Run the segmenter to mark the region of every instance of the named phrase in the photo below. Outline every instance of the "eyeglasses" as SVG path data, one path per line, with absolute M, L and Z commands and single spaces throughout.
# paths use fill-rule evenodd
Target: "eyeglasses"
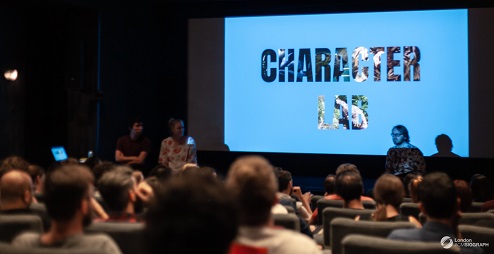
M 398 137 L 404 134 L 400 133 L 391 133 L 391 136 L 394 137 Z

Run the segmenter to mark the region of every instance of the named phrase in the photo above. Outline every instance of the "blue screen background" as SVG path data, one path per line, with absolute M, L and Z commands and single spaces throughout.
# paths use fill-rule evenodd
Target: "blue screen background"
M 377 155 L 384 155 L 393 144 L 390 135 L 393 125 L 402 124 L 408 128 L 412 144 L 418 147 L 427 156 L 436 153 L 435 136 L 444 133 L 451 137 L 454 146 L 453 152 L 461 156 L 469 156 L 468 35 L 467 10 L 436 10 L 424 11 L 308 15 L 257 17 L 238 17 L 225 19 L 225 142 L 232 151 Z M 302 82 L 266 82 L 261 78 L 261 54 L 266 49 L 295 49 L 295 61 L 301 48 L 310 48 L 313 64 L 316 48 L 329 48 L 333 56 L 329 65 L 333 68 L 335 49 L 341 47 L 348 48 L 350 69 L 352 51 L 358 46 L 371 47 L 401 46 L 401 52 L 394 55 L 394 59 L 400 61 L 400 66 L 394 68 L 395 74 L 401 74 L 401 82 L 388 82 L 386 76 L 386 51 L 381 57 L 381 82 L 373 82 L 373 59 L 359 66 L 369 66 L 369 78 L 363 82 L 356 82 L 351 77 L 349 82 L 311 82 L 304 78 Z M 331 122 L 335 95 L 347 95 L 350 104 L 352 95 L 365 95 L 368 99 L 369 126 L 365 130 L 321 130 L 317 129 L 318 117 L 318 98 L 321 94 L 326 97 L 326 122 Z M 403 46 L 416 46 L 420 48 L 420 81 L 403 81 Z M 268 68 L 276 68 L 279 63 L 269 63 Z

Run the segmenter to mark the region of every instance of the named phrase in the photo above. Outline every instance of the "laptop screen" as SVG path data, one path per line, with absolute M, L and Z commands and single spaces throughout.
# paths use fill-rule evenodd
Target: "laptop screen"
M 55 161 L 62 161 L 68 159 L 68 157 L 64 147 L 62 146 L 58 146 L 56 147 L 52 147 L 51 150 L 54 157 Z

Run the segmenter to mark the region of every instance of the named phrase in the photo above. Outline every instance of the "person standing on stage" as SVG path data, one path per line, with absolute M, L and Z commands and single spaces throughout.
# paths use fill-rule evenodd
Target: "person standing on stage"
M 402 180 L 408 173 L 413 173 L 421 175 L 425 174 L 426 166 L 424 157 L 420 149 L 410 143 L 410 137 L 408 131 L 406 127 L 402 125 L 397 125 L 392 128 L 392 132 L 391 134 L 393 142 L 395 145 L 388 150 L 386 160 L 385 169 L 386 173 L 389 173 L 397 176 Z
M 194 140 L 192 137 L 184 135 L 185 129 L 183 120 L 179 119 L 171 118 L 168 122 L 169 131 L 171 136 L 167 138 L 162 141 L 160 150 L 158 163 L 166 166 L 174 170 L 174 171 L 178 171 L 184 164 L 188 163 L 192 163 L 197 164 L 196 145 Z

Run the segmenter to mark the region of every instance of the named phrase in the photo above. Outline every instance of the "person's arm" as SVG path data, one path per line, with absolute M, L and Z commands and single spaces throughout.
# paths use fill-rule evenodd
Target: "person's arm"
M 148 153 L 145 151 L 141 151 L 139 155 L 140 156 L 134 156 L 135 159 L 132 160 L 127 163 L 128 164 L 143 164 L 146 158 Z M 127 157 L 130 158 L 132 157 Z
M 189 152 L 188 151 L 188 156 L 187 160 L 188 162 L 197 164 L 197 151 L 195 141 L 190 137 L 187 138 L 191 141 L 189 145 L 190 145 Z
M 417 170 L 419 174 L 424 175 L 426 172 L 426 168 L 425 159 L 422 153 L 419 149 L 415 149 L 417 150 L 416 161 L 417 165 Z
M 385 165 L 385 172 L 388 173 L 393 173 L 394 169 L 392 165 L 393 164 L 392 162 L 393 160 L 391 150 L 390 148 L 387 153 Z
M 125 156 L 121 151 L 117 149 L 115 152 L 115 161 L 121 163 L 127 163 L 132 161 L 137 160 L 138 157 L 136 156 Z
M 167 146 L 165 140 L 163 140 L 161 144 L 158 160 L 158 163 L 163 165 L 168 166 L 168 162 L 166 152 L 166 148 Z
M 307 192 L 302 195 L 302 192 L 300 187 L 298 186 L 294 186 L 293 189 L 293 194 L 297 196 L 302 203 L 302 205 L 310 215 L 312 215 L 312 211 L 309 204 L 310 203 L 311 195 L 313 195 L 309 192 Z

